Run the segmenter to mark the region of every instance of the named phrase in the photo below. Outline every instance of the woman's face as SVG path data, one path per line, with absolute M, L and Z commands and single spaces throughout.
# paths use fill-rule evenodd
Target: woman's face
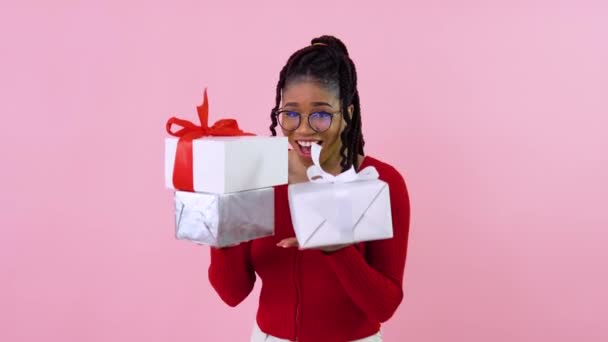
M 340 135 L 344 126 L 342 114 L 340 111 L 340 101 L 334 92 L 321 86 L 317 82 L 310 80 L 303 80 L 287 84 L 283 92 L 282 105 L 281 110 L 287 110 L 299 113 L 301 115 L 299 127 L 292 131 L 282 129 L 284 135 L 288 137 L 288 141 L 299 158 L 306 164 L 312 164 L 311 153 L 311 144 L 317 143 L 323 145 L 323 151 L 320 158 L 320 162 L 324 164 L 331 160 L 332 165 L 337 159 L 339 164 L 340 156 L 339 152 L 342 145 Z M 322 132 L 315 131 L 309 124 L 308 115 L 312 113 L 320 111 L 330 113 L 339 113 L 334 115 L 328 129 Z

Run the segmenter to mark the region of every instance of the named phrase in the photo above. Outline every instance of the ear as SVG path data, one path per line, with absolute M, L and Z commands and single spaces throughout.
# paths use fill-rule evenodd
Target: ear
M 352 118 L 352 116 L 354 109 L 354 104 L 353 106 L 352 104 L 348 106 L 347 109 L 349 117 Z M 345 121 L 344 117 L 342 117 L 341 124 L 341 128 L 340 133 L 344 129 L 346 125 L 346 121 Z

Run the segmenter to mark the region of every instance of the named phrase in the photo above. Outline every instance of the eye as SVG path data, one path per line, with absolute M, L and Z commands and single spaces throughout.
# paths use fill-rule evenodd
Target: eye
M 332 115 L 329 113 L 325 112 L 321 111 L 323 112 L 317 112 L 311 113 L 311 117 L 315 119 L 321 119 L 325 120 L 331 118 Z
M 299 117 L 300 114 L 298 112 L 292 111 L 283 111 L 282 114 L 283 115 L 290 118 L 295 118 Z

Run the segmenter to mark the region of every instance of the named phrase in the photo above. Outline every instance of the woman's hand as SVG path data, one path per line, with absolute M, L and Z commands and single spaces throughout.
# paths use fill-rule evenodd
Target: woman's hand
M 290 237 L 292 238 L 287 238 L 282 240 L 278 243 L 277 244 L 278 247 L 286 248 L 290 248 L 295 247 L 299 248 L 298 240 L 294 237 Z M 314 248 L 320 250 L 326 253 L 330 253 L 351 245 L 352 244 L 342 244 L 340 245 L 336 245 Z

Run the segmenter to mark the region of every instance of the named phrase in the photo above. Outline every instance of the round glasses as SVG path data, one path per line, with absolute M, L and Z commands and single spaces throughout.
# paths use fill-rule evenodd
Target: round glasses
M 317 111 L 308 114 L 308 124 L 316 133 L 322 133 L 330 128 L 334 115 L 341 113 L 339 112 L 332 113 L 324 111 Z M 301 124 L 302 113 L 291 110 L 280 110 L 275 113 L 279 124 L 282 128 L 288 131 L 295 131 Z

